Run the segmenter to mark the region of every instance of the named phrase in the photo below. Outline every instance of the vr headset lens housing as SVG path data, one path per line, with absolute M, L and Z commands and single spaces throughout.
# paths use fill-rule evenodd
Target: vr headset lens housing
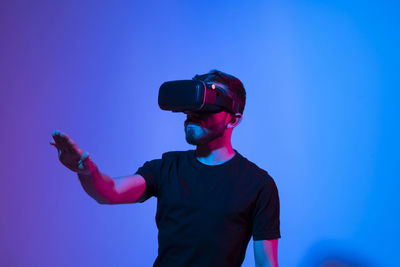
M 231 113 L 237 113 L 240 107 L 229 97 L 225 95 L 223 90 L 211 84 L 205 82 L 199 79 L 194 78 L 191 80 L 179 80 L 166 82 L 162 84 L 159 90 L 158 103 L 162 110 L 168 110 L 174 112 L 219 112 L 224 110 Z

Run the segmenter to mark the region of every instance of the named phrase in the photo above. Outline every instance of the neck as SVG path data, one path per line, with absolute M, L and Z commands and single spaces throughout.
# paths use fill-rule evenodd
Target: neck
M 235 152 L 231 145 L 230 141 L 228 144 L 220 146 L 213 146 L 211 143 L 202 145 L 198 145 L 196 149 L 196 156 L 198 160 L 204 164 L 209 165 L 218 165 L 223 163 L 231 159 L 235 154 Z

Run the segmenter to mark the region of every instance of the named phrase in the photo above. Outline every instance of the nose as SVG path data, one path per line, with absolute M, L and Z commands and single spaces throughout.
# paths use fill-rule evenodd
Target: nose
M 188 114 L 187 117 L 188 120 L 197 121 L 201 118 L 191 115 Z
M 184 113 L 189 117 L 199 117 L 199 114 L 196 113 L 192 111 L 185 111 Z
M 187 121 L 199 122 L 201 121 L 201 117 L 197 114 L 189 112 L 188 114 L 187 112 Z

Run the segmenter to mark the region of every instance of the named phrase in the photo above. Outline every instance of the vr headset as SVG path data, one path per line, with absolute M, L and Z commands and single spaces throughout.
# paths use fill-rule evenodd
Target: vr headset
M 168 110 L 174 112 L 219 112 L 224 110 L 230 113 L 238 113 L 241 106 L 225 93 L 227 89 L 223 89 L 218 82 L 206 81 L 199 79 L 200 75 L 196 75 L 192 80 L 179 80 L 164 82 L 159 89 L 158 102 L 159 105 L 162 110 Z

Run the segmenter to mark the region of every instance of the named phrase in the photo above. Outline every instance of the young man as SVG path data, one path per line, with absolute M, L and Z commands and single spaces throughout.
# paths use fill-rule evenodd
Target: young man
M 277 244 L 280 237 L 279 204 L 278 190 L 272 177 L 264 170 L 260 168 L 232 148 L 231 137 L 233 129 L 241 122 L 246 100 L 245 90 L 240 80 L 228 74 L 213 69 L 209 73 L 194 77 L 208 84 L 213 83 L 224 94 L 241 104 L 238 114 L 227 110 L 216 112 L 185 112 L 187 116 L 184 126 L 187 143 L 197 146 L 195 150 L 165 152 L 161 158 L 145 162 L 134 175 L 118 179 L 114 179 L 100 172 L 87 153 L 83 153 L 67 135 L 58 131 L 53 132 L 54 141 L 50 143 L 58 148 L 60 161 L 72 170 L 77 172 L 83 187 L 87 193 L 100 203 L 109 204 L 136 203 L 145 201 L 153 196 L 157 197 L 156 223 L 159 231 L 158 237 L 159 247 L 154 266 L 241 266 L 249 240 L 253 235 L 255 262 L 257 266 L 277 266 Z

